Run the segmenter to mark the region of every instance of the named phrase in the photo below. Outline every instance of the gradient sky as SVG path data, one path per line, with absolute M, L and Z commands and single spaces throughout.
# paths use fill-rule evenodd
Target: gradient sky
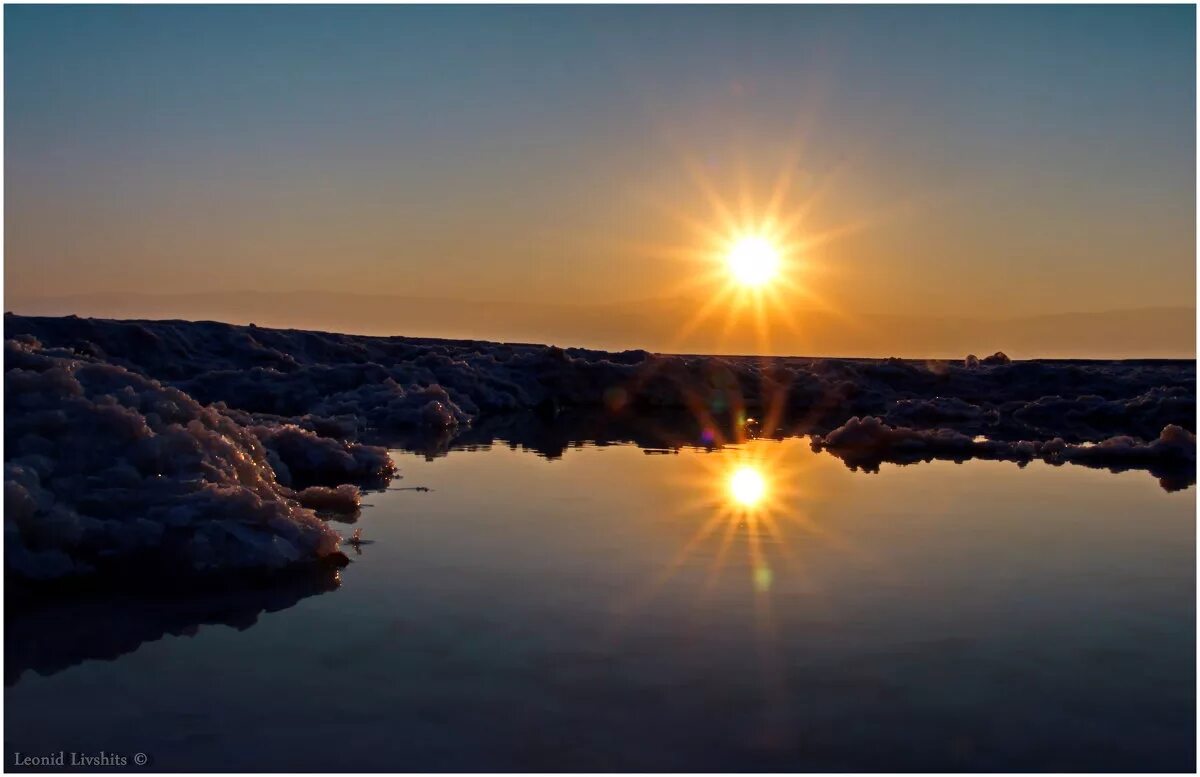
M 329 290 L 486 300 L 603 302 L 675 296 L 707 246 L 679 217 L 719 225 L 696 181 L 707 181 L 722 200 L 736 204 L 745 187 L 755 212 L 781 170 L 793 176 L 787 209 L 807 208 L 803 231 L 839 235 L 810 249 L 796 280 L 809 296 L 843 313 L 1017 315 L 1195 303 L 1195 12 L 1193 7 L 402 7 L 6 6 L 5 11 L 6 308 L 36 296 L 111 291 Z

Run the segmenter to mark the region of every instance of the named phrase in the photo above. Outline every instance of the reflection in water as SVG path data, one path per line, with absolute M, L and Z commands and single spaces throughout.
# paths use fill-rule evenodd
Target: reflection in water
M 729 479 L 729 485 L 730 495 L 735 502 L 743 507 L 752 508 L 758 505 L 766 493 L 766 482 L 761 472 L 752 466 L 744 465 L 735 469 Z
M 243 632 L 256 624 L 260 615 L 290 608 L 305 598 L 336 590 L 342 582 L 337 569 L 319 569 L 233 590 L 217 590 L 188 594 L 166 593 L 153 590 L 62 594 L 38 601 L 8 602 L 5 608 L 5 685 L 16 684 L 27 670 L 47 677 L 90 659 L 114 660 L 168 635 L 194 637 L 204 625 L 226 625 Z
M 741 669 L 753 677 L 761 716 L 755 747 L 785 750 L 796 746 L 795 713 L 788 693 L 784 667 L 786 646 L 781 643 L 772 589 L 778 572 L 784 569 L 791 575 L 804 575 L 793 546 L 805 540 L 828 552 L 846 550 L 843 542 L 814 522 L 805 509 L 806 499 L 821 494 L 821 485 L 809 472 L 813 456 L 795 457 L 795 447 L 752 440 L 725 447 L 709 447 L 706 452 L 689 458 L 690 474 L 680 484 L 680 493 L 700 494 L 697 498 L 681 499 L 673 506 L 676 516 L 697 526 L 659 570 L 617 606 L 611 649 L 618 652 L 628 646 L 627 638 L 647 612 L 669 605 L 671 587 L 679 584 L 677 578 L 700 566 L 705 569 L 703 580 L 693 588 L 691 607 L 700 610 L 714 605 L 713 597 L 723 593 L 752 616 L 752 649 L 744 655 Z M 709 425 L 701 428 L 710 438 L 722 436 Z
M 746 656 L 747 669 L 753 669 L 763 706 L 760 743 L 773 749 L 795 746 L 794 720 L 782 670 L 779 636 L 771 591 L 776 572 L 785 562 L 795 561 L 792 545 L 797 535 L 826 537 L 805 514 L 799 492 L 803 483 L 813 492 L 820 488 L 804 471 L 809 460 L 788 456 L 786 447 L 753 440 L 728 447 L 708 449 L 708 454 L 696 457 L 695 483 L 703 486 L 704 498 L 695 502 L 681 502 L 677 508 L 682 516 L 701 518 L 699 527 L 650 587 L 634 595 L 633 606 L 620 611 L 625 622 L 649 608 L 675 574 L 707 558 L 707 574 L 696 601 L 703 604 L 720 585 L 728 569 L 746 573 L 741 585 L 731 579 L 734 589 L 747 592 L 740 600 L 753 612 L 753 654 Z M 723 436 L 710 424 L 703 428 L 710 439 Z
M 891 468 L 867 477 L 793 440 L 751 441 L 712 449 L 587 446 L 553 462 L 503 447 L 433 459 L 394 453 L 406 484 L 373 496 L 360 522 L 373 545 L 351 561 L 337 595 L 253 602 L 233 615 L 220 601 L 190 605 L 165 599 L 61 609 L 8 622 L 10 671 L 25 674 L 6 689 L 5 741 L 11 750 L 149 750 L 163 770 L 655 771 L 996 771 L 1187 770 L 1195 755 L 1194 493 L 1165 494 L 1148 479 L 1034 464 L 1023 470 L 992 461 Z M 244 631 L 194 628 L 210 621 L 256 626 Z
M 755 439 L 780 440 L 808 435 L 813 430 L 807 420 L 790 426 L 781 423 L 781 410 L 770 407 L 762 420 L 747 417 L 743 406 L 735 402 L 717 413 L 698 399 L 689 410 L 643 414 L 626 409 L 620 412 L 568 410 L 549 417 L 530 412 L 485 417 L 473 426 L 431 434 L 423 432 L 375 439 L 376 444 L 385 444 L 432 458 L 443 456 L 452 450 L 475 450 L 499 443 L 536 452 L 549 459 L 560 459 L 567 450 L 588 445 L 604 446 L 629 442 L 649 451 L 677 451 L 689 447 L 711 449 Z M 1125 460 L 1071 460 L 1069 464 L 1118 472 L 1142 469 L 1157 479 L 1165 491 L 1183 490 L 1196 482 L 1195 462 L 1132 458 Z M 938 460 L 963 461 L 972 459 L 971 453 L 900 449 L 822 452 L 840 458 L 848 469 L 876 473 L 881 464 L 910 465 Z M 1012 459 L 1014 466 L 1025 466 L 1030 459 Z M 1004 456 L 978 454 L 976 458 L 1003 459 Z M 1051 461 L 1055 467 L 1063 462 Z
M 725 492 L 715 494 L 711 507 L 712 517 L 701 531 L 721 535 L 720 544 L 716 558 L 716 572 L 720 574 L 731 544 L 739 538 L 745 542 L 754 588 L 763 592 L 770 587 L 772 572 L 768 549 L 786 555 L 789 541 L 783 525 L 802 526 L 796 499 L 796 491 L 803 478 L 802 468 L 781 455 L 781 448 L 752 443 L 724 450 L 723 455 L 701 458 L 705 471 L 703 477 L 719 484 Z
M 697 522 L 697 528 L 650 590 L 655 591 L 677 571 L 692 562 L 692 555 L 711 553 L 706 588 L 712 588 L 725 570 L 731 548 L 744 542 L 754 587 L 763 590 L 769 587 L 772 574 L 768 552 L 788 553 L 788 540 L 781 525 L 785 522 L 799 526 L 805 525 L 794 497 L 804 469 L 781 456 L 782 448 L 749 444 L 717 450 L 695 458 L 696 465 L 688 491 L 700 494 L 697 498 L 681 501 L 675 508 L 682 517 Z

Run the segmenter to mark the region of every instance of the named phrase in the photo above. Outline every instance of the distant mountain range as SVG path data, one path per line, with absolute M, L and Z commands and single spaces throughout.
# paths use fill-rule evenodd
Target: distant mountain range
M 1066 312 L 1008 318 L 895 315 L 842 315 L 816 310 L 793 310 L 788 313 L 796 328 L 775 320 L 765 347 L 749 314 L 729 325 L 723 314 L 713 313 L 686 334 L 682 333 L 702 304 L 689 299 L 655 299 L 598 304 L 561 301 L 532 304 L 313 291 L 158 294 L 97 293 L 22 300 L 7 309 L 29 315 L 75 315 L 112 318 L 215 320 L 232 323 L 377 335 L 398 335 L 546 343 L 617 350 L 636 348 L 665 352 L 742 354 L 766 352 L 782 355 L 953 358 L 1002 350 L 1016 358 L 1196 358 L 1195 309 L 1188 307 L 1153 307 L 1095 312 Z

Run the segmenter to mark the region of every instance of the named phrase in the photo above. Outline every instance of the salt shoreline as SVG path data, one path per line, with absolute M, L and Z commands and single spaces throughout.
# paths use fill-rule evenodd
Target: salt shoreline
M 81 578 L 135 564 L 149 574 L 183 577 L 281 570 L 339 554 L 340 537 L 315 510 L 352 512 L 360 502 L 359 487 L 386 484 L 395 468 L 378 441 L 467 438 L 490 419 L 525 414 L 552 428 L 559 413 L 579 411 L 635 427 L 638 414 L 673 414 L 691 419 L 670 436 L 679 445 L 722 444 L 753 434 L 814 434 L 813 445 L 869 470 L 881 462 L 980 457 L 1149 470 L 1171 489 L 1195 481 L 1195 362 L 1162 360 L 1105 361 L 901 360 L 687 356 L 419 338 L 358 336 L 199 322 L 5 316 L 7 403 L 5 481 L 6 575 L 25 582 Z

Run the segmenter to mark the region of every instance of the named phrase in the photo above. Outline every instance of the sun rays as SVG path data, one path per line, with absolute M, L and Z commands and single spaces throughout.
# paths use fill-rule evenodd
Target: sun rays
M 693 495 L 680 501 L 674 513 L 678 520 L 695 525 L 675 553 L 653 578 L 642 582 L 616 610 L 629 617 L 652 600 L 685 569 L 704 570 L 695 594 L 697 606 L 722 582 L 738 587 L 737 576 L 741 576 L 750 600 L 768 597 L 774 582 L 780 574 L 804 576 L 804 571 L 797 549 L 804 544 L 817 543 L 836 552 L 847 550 L 835 531 L 822 525 L 809 512 L 808 506 L 822 498 L 821 482 L 809 471 L 814 459 L 795 450 L 795 443 L 743 438 L 740 443 L 726 444 L 718 437 L 707 454 L 693 452 L 694 466 L 675 483 L 680 492 Z
M 790 557 L 789 539 L 784 530 L 784 523 L 793 524 L 792 528 L 800 528 L 805 522 L 797 499 L 802 475 L 801 468 L 782 456 L 780 446 L 752 444 L 728 449 L 711 457 L 699 457 L 700 467 L 695 476 L 695 484 L 707 483 L 709 492 L 705 494 L 700 508 L 709 512 L 710 518 L 699 526 L 696 532 L 697 544 L 712 553 L 706 587 L 711 587 L 732 566 L 748 570 L 748 582 L 759 595 L 768 591 L 779 561 Z M 735 562 L 729 555 L 739 545 L 745 556 Z
M 828 601 L 821 595 L 819 566 L 830 562 L 862 564 L 861 553 L 831 521 L 825 507 L 832 501 L 822 463 L 799 437 L 782 440 L 756 438 L 746 431 L 756 426 L 748 421 L 737 429 L 715 434 L 707 451 L 691 448 L 681 457 L 670 486 L 681 495 L 668 519 L 678 530 L 677 549 L 649 576 L 640 580 L 614 603 L 605 639 L 615 650 L 637 624 L 668 606 L 695 626 L 695 639 L 706 640 L 705 629 L 721 621 L 712 617 L 714 611 L 740 610 L 746 617 L 735 619 L 752 630 L 754 650 L 746 654 L 746 670 L 756 675 L 762 694 L 763 714 L 780 726 L 790 718 L 791 704 L 781 690 L 788 681 L 785 656 L 781 655 L 780 628 L 794 617 L 823 617 Z
M 803 331 L 796 313 L 808 309 L 845 317 L 817 292 L 820 278 L 829 269 L 816 250 L 829 242 L 862 228 L 862 220 L 821 230 L 812 223 L 813 209 L 826 190 L 822 183 L 811 184 L 801 191 L 796 186 L 797 159 L 794 155 L 787 158 L 767 187 L 756 188 L 744 164 L 738 167 L 736 181 L 719 185 L 700 162 L 686 157 L 681 161 L 689 182 L 704 204 L 698 213 L 673 206 L 663 206 L 664 213 L 684 229 L 686 242 L 679 245 L 642 246 L 645 254 L 680 262 L 680 278 L 669 296 L 700 300 L 692 313 L 676 327 L 675 344 L 683 343 L 702 326 L 715 324 L 719 330 L 717 350 L 725 350 L 734 333 L 752 332 L 755 346 L 760 353 L 769 353 L 780 336 L 802 337 Z

